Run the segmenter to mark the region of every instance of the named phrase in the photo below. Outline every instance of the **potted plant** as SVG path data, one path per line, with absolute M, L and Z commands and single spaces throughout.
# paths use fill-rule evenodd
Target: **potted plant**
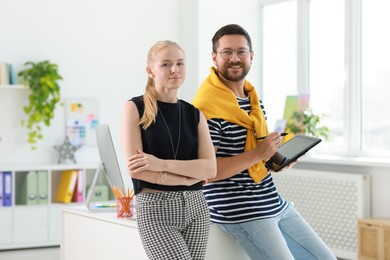
M 295 111 L 288 122 L 286 127 L 288 131 L 294 134 L 306 134 L 311 136 L 322 137 L 326 140 L 328 140 L 330 130 L 328 127 L 321 124 L 321 119 L 322 115 L 315 114 L 310 107 L 302 111 Z
M 60 88 L 57 82 L 62 79 L 58 72 L 58 66 L 46 60 L 44 61 L 35 63 L 30 61 L 23 64 L 28 67 L 18 73 L 22 80 L 24 85 L 29 87 L 30 91 L 29 98 L 29 103 L 23 107 L 24 111 L 28 119 L 20 121 L 22 125 L 27 127 L 28 131 L 28 137 L 27 142 L 31 145 L 31 149 L 35 150 L 37 141 L 43 138 L 41 131 L 41 126 L 43 122 L 45 126 L 50 126 L 50 123 L 54 116 L 54 111 L 57 105 L 60 101 Z

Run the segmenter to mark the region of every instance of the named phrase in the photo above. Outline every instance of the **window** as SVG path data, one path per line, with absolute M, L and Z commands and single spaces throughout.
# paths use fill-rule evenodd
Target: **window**
M 390 1 L 386 0 L 362 0 L 362 150 L 368 154 L 384 150 L 390 151 L 390 120 L 387 114 L 390 97 L 390 36 L 387 32 L 390 21 L 390 17 L 388 13 L 390 9 Z
M 282 118 L 284 107 L 284 95 L 297 95 L 297 56 L 296 52 L 297 46 L 297 7 L 295 1 L 289 1 L 274 5 L 269 5 L 264 8 L 263 13 L 263 48 L 262 52 L 263 58 L 263 85 L 268 87 L 263 87 L 263 98 L 267 114 L 269 128 L 271 132 L 275 125 L 277 119 Z
M 323 122 L 332 129 L 330 139 L 315 151 L 324 154 L 351 156 L 366 156 L 385 157 L 390 156 L 390 120 L 388 120 L 386 103 L 390 98 L 390 40 L 386 26 L 390 21 L 390 17 L 387 13 L 390 8 L 390 2 L 386 0 L 261 0 L 261 21 L 262 39 L 261 52 L 263 57 L 261 89 L 269 118 L 269 124 L 271 131 L 275 121 L 283 117 L 284 103 L 284 96 L 298 94 L 310 94 L 310 106 L 315 112 L 325 115 Z
M 324 115 L 323 123 L 330 127 L 331 131 L 329 143 L 333 145 L 333 150 L 341 151 L 345 152 L 347 147 L 345 135 L 346 131 L 345 120 L 344 94 L 345 80 L 345 54 L 344 50 L 345 46 L 345 29 L 344 31 L 345 15 L 344 2 L 339 0 L 311 0 L 309 7 L 309 62 L 309 81 L 310 107 L 316 112 Z

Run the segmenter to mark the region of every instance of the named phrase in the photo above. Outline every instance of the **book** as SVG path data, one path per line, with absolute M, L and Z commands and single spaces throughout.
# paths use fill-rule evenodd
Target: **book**
M 274 128 L 274 132 L 276 132 L 281 133 L 285 131 L 286 127 L 286 125 L 287 121 L 284 119 L 278 119 L 280 120 L 276 120 Z
M 16 76 L 14 71 L 13 66 L 12 64 L 9 64 L 9 81 L 11 85 L 15 85 L 16 83 Z
M 8 85 L 10 84 L 9 69 L 9 65 L 6 63 L 1 63 L 0 66 L 0 85 Z
M 284 113 L 283 117 L 284 121 L 285 119 L 288 123 L 291 118 L 295 111 L 296 112 L 300 112 L 304 111 L 308 108 L 309 102 L 309 95 L 303 94 L 298 95 L 286 96 Z
M 309 97 L 311 97 L 307 94 L 302 94 L 298 95 L 298 111 L 305 111 L 309 106 Z
M 3 198 L 4 196 L 3 187 L 4 189 L 3 180 L 3 172 L 0 172 L 0 207 L 4 206 Z
M 83 170 L 79 170 L 78 172 L 77 179 L 74 192 L 72 199 L 72 202 L 83 202 L 83 191 L 84 181 L 85 175 Z
M 288 123 L 291 118 L 294 112 L 297 111 L 298 107 L 298 96 L 294 95 L 292 96 L 286 96 L 284 112 L 283 117 Z
M 44 204 L 48 204 L 48 172 L 46 171 L 38 171 L 37 174 L 37 192 L 36 190 L 37 198 L 37 204 L 43 205 Z
M 11 172 L 3 172 L 3 205 L 6 206 L 12 206 L 12 177 Z
M 55 202 L 70 203 L 72 200 L 73 195 L 75 188 L 75 184 L 76 186 L 78 171 L 76 170 L 66 170 L 61 172 L 61 176 L 55 199 L 57 201 Z

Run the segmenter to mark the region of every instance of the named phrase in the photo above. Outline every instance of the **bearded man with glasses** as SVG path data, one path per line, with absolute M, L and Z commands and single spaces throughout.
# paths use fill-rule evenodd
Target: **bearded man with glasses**
M 243 247 L 251 259 L 273 259 L 277 260 L 292 259 L 337 259 L 321 239 L 296 210 L 278 192 L 266 162 L 276 153 L 281 143 L 281 133 L 269 133 L 266 122 L 266 116 L 263 104 L 259 98 L 254 87 L 245 79 L 250 70 L 254 55 L 250 36 L 240 25 L 230 24 L 219 29 L 212 39 L 212 59 L 215 65 L 210 70 L 210 74 L 201 85 L 193 102 L 206 116 L 217 159 L 217 174 L 215 178 L 209 179 L 203 190 L 210 212 L 211 221 L 217 224 Z M 265 136 L 261 141 L 257 139 Z M 286 168 L 292 167 L 293 163 Z

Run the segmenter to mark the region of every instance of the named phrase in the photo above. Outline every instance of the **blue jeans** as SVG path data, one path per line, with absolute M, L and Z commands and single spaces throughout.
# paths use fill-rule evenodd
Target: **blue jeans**
M 256 220 L 237 224 L 219 224 L 222 229 L 233 237 L 244 249 L 250 258 L 254 260 L 266 259 L 279 260 L 295 259 L 300 260 L 317 259 L 324 260 L 337 259 L 330 250 L 303 218 L 290 204 L 286 210 L 276 217 Z

